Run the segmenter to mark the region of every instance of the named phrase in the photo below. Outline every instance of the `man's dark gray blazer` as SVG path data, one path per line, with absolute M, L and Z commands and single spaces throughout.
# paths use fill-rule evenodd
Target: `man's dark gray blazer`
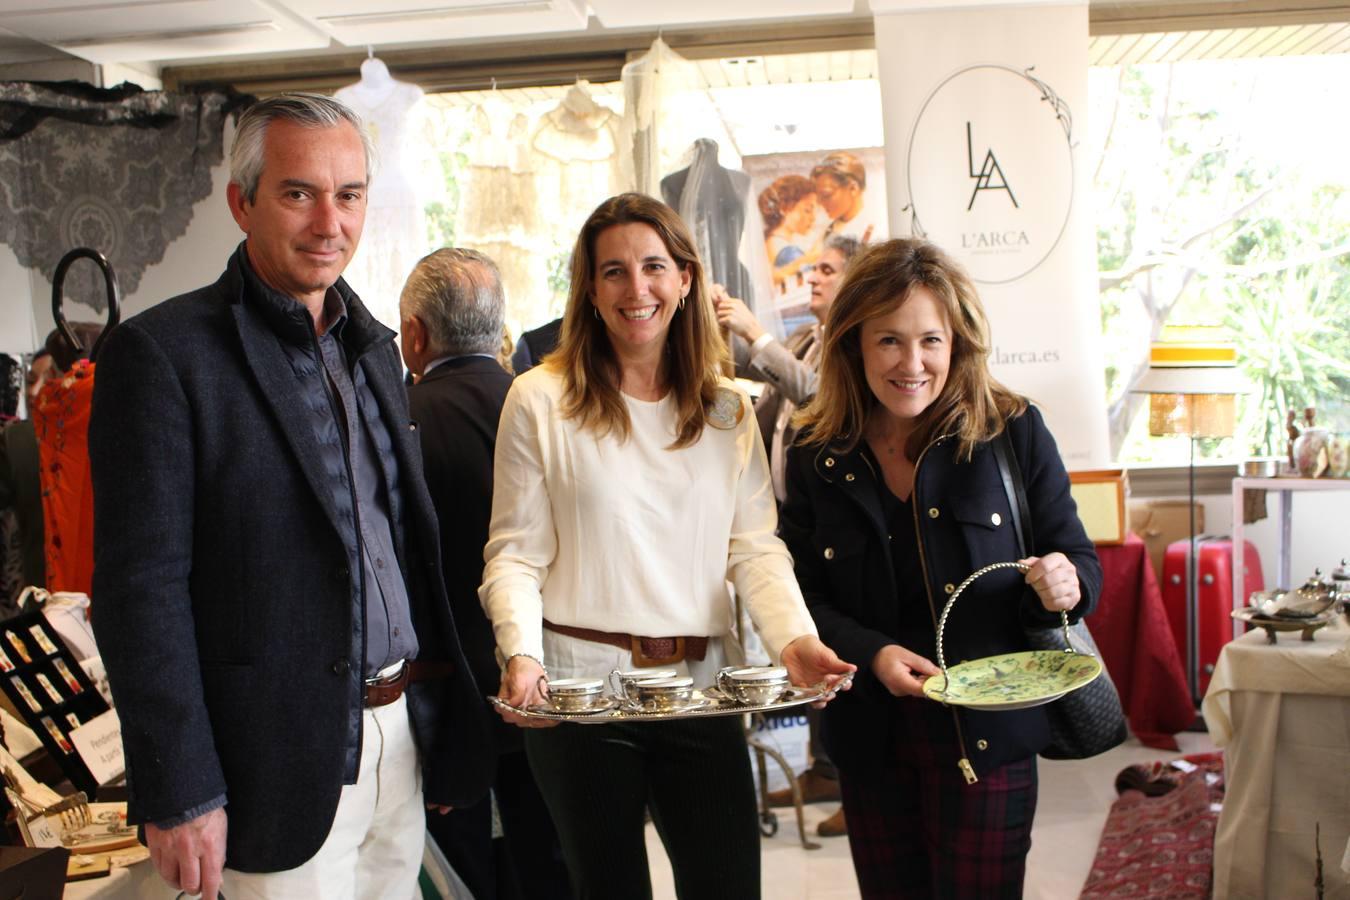
M 94 627 L 123 726 L 132 822 L 164 821 L 227 793 L 229 822 L 226 866 L 243 871 L 275 871 L 296 867 L 313 856 L 330 830 L 343 781 L 350 717 L 360 695 L 362 660 L 353 660 L 353 577 L 337 522 L 329 479 L 293 369 L 257 298 L 244 287 L 239 250 L 217 283 L 158 305 L 115 328 L 99 354 L 89 438 L 95 501 Z M 464 662 L 442 581 L 435 514 L 426 489 L 392 336 L 339 280 L 349 316 L 343 342 L 367 378 L 394 443 L 405 506 L 406 551 L 402 555 L 422 661 L 451 663 L 453 675 L 412 685 L 407 700 L 423 766 L 426 801 L 457 806 L 473 803 L 486 792 L 494 772 L 485 704 Z

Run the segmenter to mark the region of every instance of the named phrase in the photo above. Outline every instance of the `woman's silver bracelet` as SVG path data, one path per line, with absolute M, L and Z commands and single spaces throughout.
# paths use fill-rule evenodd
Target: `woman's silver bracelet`
M 509 664 L 512 659 L 519 657 L 526 658 L 534 662 L 543 670 L 545 678 L 548 678 L 548 669 L 541 659 L 531 654 L 525 653 L 515 653 L 506 659 L 506 667 L 509 668 Z

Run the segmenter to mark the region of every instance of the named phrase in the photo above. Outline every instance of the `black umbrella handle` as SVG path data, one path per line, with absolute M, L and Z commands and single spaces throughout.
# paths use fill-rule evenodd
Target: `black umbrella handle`
M 65 318 L 63 306 L 63 286 L 67 271 L 74 262 L 81 258 L 87 258 L 95 262 L 103 272 L 107 297 L 107 319 L 103 330 L 87 355 L 90 360 L 95 361 L 100 348 L 110 332 L 120 322 L 120 290 L 115 273 L 110 263 L 101 252 L 86 247 L 74 248 L 64 255 L 58 263 L 53 276 L 52 311 L 57 328 L 63 337 L 79 356 L 86 349 Z

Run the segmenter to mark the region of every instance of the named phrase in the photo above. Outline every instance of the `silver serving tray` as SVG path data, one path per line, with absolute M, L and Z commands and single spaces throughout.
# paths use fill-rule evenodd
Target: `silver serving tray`
M 1231 616 L 1252 626 L 1264 630 L 1269 644 L 1277 644 L 1277 633 L 1299 631 L 1303 641 L 1312 641 L 1317 630 L 1335 621 L 1336 613 L 1332 610 L 1327 610 L 1315 616 L 1309 617 L 1287 617 L 1266 615 L 1258 608 L 1249 606 L 1241 609 L 1232 611 Z
M 851 679 L 846 679 L 830 691 L 818 686 L 809 688 L 791 687 L 779 700 L 769 704 L 744 704 L 732 700 L 715 687 L 694 691 L 690 704 L 680 710 L 654 711 L 611 697 L 599 708 L 576 713 L 563 713 L 539 705 L 526 709 L 514 707 L 494 695 L 487 698 L 489 704 L 529 719 L 596 724 L 622 722 L 647 722 L 679 720 L 775 711 L 829 699 L 839 690 L 851 683 Z

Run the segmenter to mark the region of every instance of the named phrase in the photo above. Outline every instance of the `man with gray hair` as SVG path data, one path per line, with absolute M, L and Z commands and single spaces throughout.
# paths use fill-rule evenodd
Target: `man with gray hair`
M 504 330 L 504 297 L 497 266 L 489 257 L 472 249 L 442 248 L 421 259 L 405 283 L 400 300 L 403 357 L 414 377 L 420 378 L 441 364 L 457 357 L 480 356 L 495 357 L 501 347 Z
M 777 500 L 781 503 L 785 497 L 784 464 L 786 451 L 796 436 L 789 420 L 798 407 L 815 393 L 822 327 L 842 281 L 846 266 L 863 246 L 856 238 L 841 235 L 830 238 L 819 259 L 804 278 L 811 287 L 809 310 L 815 320 L 799 327 L 781 343 L 766 331 L 743 301 L 730 296 L 722 286 L 714 284 L 712 293 L 719 323 L 743 340 L 748 349 L 743 358 L 736 358 L 738 375 L 767 383 L 755 404 L 756 415 L 770 460 L 771 478 Z
M 95 503 L 94 627 L 122 725 L 130 821 L 144 823 L 144 838 L 159 873 L 174 887 L 209 897 L 409 898 L 415 891 L 425 841 L 424 799 L 440 807 L 470 805 L 484 796 L 491 779 L 486 712 L 462 655 L 441 577 L 435 510 L 427 492 L 393 338 L 340 277 L 362 234 L 371 163 L 367 139 L 354 113 L 327 96 L 290 93 L 260 101 L 240 118 L 232 151 L 228 206 L 245 237 L 214 284 L 162 302 L 111 331 L 100 353 L 89 436 Z
M 400 299 L 403 358 L 417 381 L 408 390 L 411 413 L 418 426 L 428 487 L 441 521 L 441 557 L 448 594 L 465 655 L 478 684 L 493 684 L 501 679 L 492 628 L 478 600 L 491 512 L 495 440 L 502 407 L 513 378 L 496 361 L 504 330 L 504 298 L 498 268 L 488 256 L 470 249 L 442 248 L 421 259 L 408 278 Z M 489 800 L 428 819 L 428 827 L 457 873 L 477 898 L 570 898 L 569 882 L 551 819 L 525 759 L 521 729 L 497 721 L 492 730 L 499 771 L 494 785 L 502 832 L 501 852 L 494 853 L 492 811 Z

